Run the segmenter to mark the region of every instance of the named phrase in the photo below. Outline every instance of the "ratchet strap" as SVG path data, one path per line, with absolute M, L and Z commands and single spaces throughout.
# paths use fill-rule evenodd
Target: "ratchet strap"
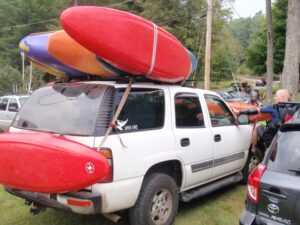
M 111 122 L 108 129 L 99 146 L 97 149 L 98 152 L 102 147 L 108 136 L 111 132 L 113 128 L 115 128 L 116 124 L 115 126 L 116 121 L 122 110 L 124 106 L 130 92 L 133 81 L 133 78 L 130 78 L 130 80 L 127 86 L 119 104 Z M 123 145 L 123 143 L 121 140 L 121 144 Z

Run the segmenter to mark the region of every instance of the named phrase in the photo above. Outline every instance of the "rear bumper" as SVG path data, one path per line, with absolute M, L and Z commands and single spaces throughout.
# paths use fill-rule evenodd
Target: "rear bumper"
M 97 183 L 90 187 L 90 190 L 85 190 L 78 192 L 62 194 L 53 194 L 49 195 L 40 193 L 36 193 L 14 189 L 6 188 L 6 191 L 12 194 L 30 201 L 40 205 L 57 209 L 61 210 L 68 211 L 80 214 L 89 214 L 110 213 L 118 211 L 132 207 L 135 203 L 138 197 L 143 180 L 143 176 L 125 180 L 116 181 L 109 183 Z
M 239 224 L 242 225 L 256 225 L 255 220 L 256 215 L 255 214 L 250 212 L 245 209 L 244 209 L 240 218 Z
M 82 214 L 97 214 L 101 212 L 101 196 L 97 195 L 87 192 L 80 192 L 61 195 L 52 194 L 50 195 L 40 193 L 36 193 L 19 190 L 6 188 L 5 190 L 10 193 L 14 195 L 25 199 L 38 205 L 39 205 L 56 209 L 71 212 Z M 73 205 L 68 205 L 68 199 L 78 202 L 83 201 L 89 203 L 84 205 L 79 206 L 73 203 Z

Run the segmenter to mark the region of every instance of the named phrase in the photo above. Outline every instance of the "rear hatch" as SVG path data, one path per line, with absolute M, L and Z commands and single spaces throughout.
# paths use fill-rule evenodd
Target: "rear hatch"
M 87 139 L 94 139 L 95 136 L 103 136 L 107 129 L 112 118 L 114 110 L 114 94 L 115 90 L 113 86 L 103 84 L 89 83 L 61 83 L 53 85 L 52 87 L 47 87 L 36 90 L 24 105 L 13 121 L 12 126 L 18 130 L 37 131 L 47 132 L 62 135 L 71 139 L 87 144 L 86 138 Z M 94 141 L 90 140 L 88 145 L 91 147 L 92 142 Z
M 271 147 L 265 160 L 265 164 L 267 165 L 267 169 L 264 173 L 260 181 L 259 200 L 257 211 L 257 224 L 272 224 L 276 222 L 280 224 L 286 224 L 290 225 L 295 224 L 299 225 L 300 223 L 300 167 L 300 144 L 299 131 L 286 131 L 286 130 L 277 136 Z

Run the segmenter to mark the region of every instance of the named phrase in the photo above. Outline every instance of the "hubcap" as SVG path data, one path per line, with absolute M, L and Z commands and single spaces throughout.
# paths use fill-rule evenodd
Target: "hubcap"
M 151 212 L 151 217 L 154 224 L 159 225 L 163 225 L 166 223 L 170 216 L 172 211 L 172 205 L 173 201 L 171 193 L 166 189 L 161 189 L 155 194 L 152 201 Z

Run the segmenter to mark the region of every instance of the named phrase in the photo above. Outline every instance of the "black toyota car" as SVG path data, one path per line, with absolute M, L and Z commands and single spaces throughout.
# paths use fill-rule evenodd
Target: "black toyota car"
M 281 127 L 268 150 L 262 163 L 252 171 L 248 179 L 246 206 L 240 218 L 240 225 L 300 225 L 300 115 L 298 111 L 292 120 Z

